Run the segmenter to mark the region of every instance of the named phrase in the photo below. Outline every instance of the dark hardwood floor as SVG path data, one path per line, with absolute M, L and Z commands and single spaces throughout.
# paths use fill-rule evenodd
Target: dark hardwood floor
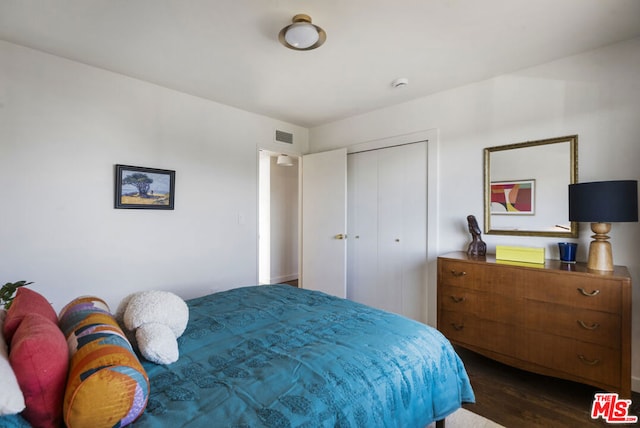
M 585 385 L 522 371 L 494 361 L 460 347 L 455 348 L 464 363 L 476 395 L 476 404 L 464 404 L 465 409 L 483 416 L 509 428 L 546 427 L 569 427 L 640 426 L 640 424 L 608 424 L 602 419 L 592 420 L 590 414 L 594 394 L 599 389 Z M 631 414 L 640 416 L 640 394 L 632 393 Z

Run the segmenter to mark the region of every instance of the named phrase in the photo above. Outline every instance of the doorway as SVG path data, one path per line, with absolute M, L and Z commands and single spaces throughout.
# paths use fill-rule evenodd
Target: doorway
M 277 153 L 266 150 L 259 150 L 259 221 L 258 225 L 259 241 L 258 280 L 260 284 L 284 283 L 297 280 L 299 275 L 298 245 L 299 239 L 298 221 L 299 217 L 299 158 L 294 155 L 287 155 L 285 160 L 281 153 Z

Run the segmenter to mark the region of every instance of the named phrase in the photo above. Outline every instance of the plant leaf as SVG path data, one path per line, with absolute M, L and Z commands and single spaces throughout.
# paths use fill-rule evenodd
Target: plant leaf
M 0 305 L 3 305 L 5 309 L 9 309 L 11 305 L 14 298 L 14 294 L 17 292 L 17 288 L 32 284 L 34 282 L 28 282 L 23 280 L 12 283 L 9 282 L 3 285 L 0 289 Z

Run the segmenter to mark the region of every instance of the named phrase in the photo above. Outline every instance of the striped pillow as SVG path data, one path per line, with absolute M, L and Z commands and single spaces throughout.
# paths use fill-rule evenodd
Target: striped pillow
M 134 422 L 144 411 L 149 397 L 149 379 L 128 341 L 112 315 L 106 303 L 97 297 L 82 297 L 74 300 L 64 307 L 59 316 L 59 325 L 67 340 L 71 357 L 68 379 L 63 404 L 63 417 L 68 428 L 85 427 L 105 427 L 124 426 Z

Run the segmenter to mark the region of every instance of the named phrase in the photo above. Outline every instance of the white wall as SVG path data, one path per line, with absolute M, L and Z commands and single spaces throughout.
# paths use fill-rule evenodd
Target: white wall
M 169 289 L 186 298 L 257 282 L 257 146 L 280 149 L 273 139 L 275 127 L 294 133 L 296 153 L 307 151 L 308 130 L 295 126 L 8 43 L 0 42 L 0 271 L 2 283 L 24 279 L 36 282 L 32 287 L 46 296 L 58 309 L 78 295 L 95 294 L 115 307 L 127 293 L 148 289 Z M 176 170 L 175 211 L 113 209 L 114 163 Z
M 437 246 L 440 253 L 457 250 L 465 250 L 470 238 L 466 225 L 466 216 L 473 213 L 482 223 L 483 213 L 483 148 L 487 147 L 575 134 L 579 134 L 579 181 L 626 179 L 640 179 L 640 50 L 640 38 L 593 51 L 433 95 L 402 104 L 315 128 L 310 130 L 310 146 L 312 153 L 371 140 L 434 128 L 439 128 L 437 175 L 438 189 L 437 226 Z M 640 390 L 640 242 L 640 223 L 621 223 L 613 225 L 611 236 L 615 264 L 628 266 L 634 281 L 633 359 L 634 390 Z M 548 258 L 558 258 L 557 239 L 482 235 L 492 253 L 499 244 L 547 247 Z M 591 233 L 587 224 L 582 224 L 580 233 L 578 259 L 585 260 Z M 430 302 L 430 323 L 435 324 L 435 302 Z M 434 276 L 430 274 L 429 295 L 435 295 Z

